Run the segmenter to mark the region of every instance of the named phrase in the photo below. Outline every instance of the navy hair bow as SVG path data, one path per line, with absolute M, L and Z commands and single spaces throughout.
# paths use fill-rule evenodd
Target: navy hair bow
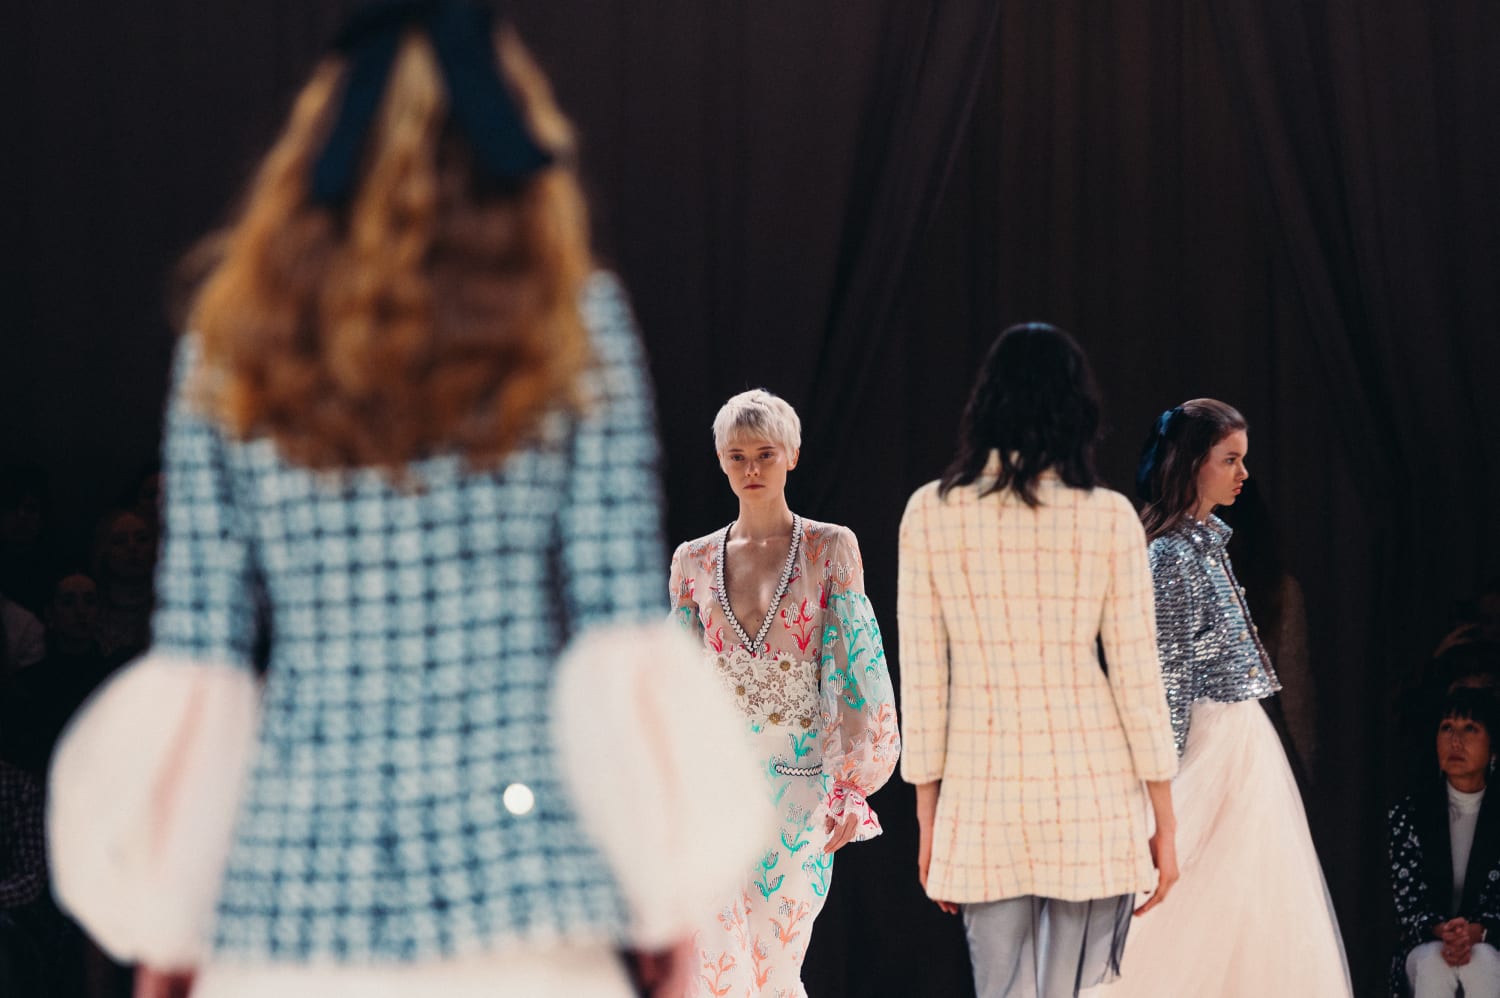
M 521 181 L 552 162 L 552 156 L 538 145 L 529 132 L 520 111 L 497 70 L 492 31 L 494 13 L 486 6 L 462 0 L 386 0 L 368 5 L 353 15 L 333 44 L 349 61 L 345 89 L 338 115 L 313 169 L 311 199 L 330 206 L 345 203 L 355 190 L 360 158 L 366 135 L 378 109 L 404 32 L 413 26 L 427 31 L 447 85 L 450 113 L 471 143 L 479 168 L 495 180 Z
M 1153 431 L 1144 449 L 1137 468 L 1135 481 L 1138 496 L 1147 503 L 1157 500 L 1152 491 L 1152 480 L 1161 457 L 1164 442 L 1174 418 L 1182 412 L 1181 406 L 1164 411 L 1158 418 Z

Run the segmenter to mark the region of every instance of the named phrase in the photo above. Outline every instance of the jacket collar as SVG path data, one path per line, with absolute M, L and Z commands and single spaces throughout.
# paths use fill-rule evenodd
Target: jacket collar
M 1453 883 L 1453 873 L 1446 780 L 1440 777 L 1430 782 L 1421 798 L 1423 802 L 1415 821 L 1422 854 L 1424 873 L 1433 894 L 1434 909 L 1451 915 L 1456 914 L 1475 915 L 1479 909 L 1480 892 L 1487 887 L 1489 872 L 1500 867 L 1500 793 L 1487 792 L 1481 804 L 1464 879 L 1465 884 L 1459 912 L 1448 912 Z
M 1211 513 L 1207 521 L 1201 523 L 1189 516 L 1173 531 L 1189 541 L 1201 553 L 1207 554 L 1222 551 L 1227 545 L 1233 532 L 1226 522 Z
M 1481 803 L 1465 875 L 1465 884 L 1460 911 L 1467 913 L 1479 912 L 1479 896 L 1482 889 L 1488 886 L 1488 874 L 1500 864 L 1500 802 L 1495 799 L 1498 794 L 1487 790 Z

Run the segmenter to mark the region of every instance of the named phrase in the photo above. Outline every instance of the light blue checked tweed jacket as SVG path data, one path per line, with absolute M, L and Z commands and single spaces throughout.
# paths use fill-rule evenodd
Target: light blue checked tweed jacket
M 585 381 L 585 415 L 552 418 L 543 443 L 514 454 L 497 471 L 471 472 L 453 455 L 412 464 L 419 488 L 397 486 L 371 470 L 333 477 L 287 464 L 267 440 L 234 441 L 184 403 L 182 386 L 196 351 L 191 337 L 181 347 L 166 420 L 164 533 L 152 651 L 248 668 L 260 647 L 268 659 L 261 731 L 220 898 L 214 945 L 217 960 L 264 962 L 420 961 L 530 941 L 619 939 L 625 930 L 626 906 L 602 856 L 582 834 L 548 747 L 553 665 L 570 637 L 596 624 L 660 619 L 665 558 L 660 536 L 658 452 L 642 354 L 623 293 L 611 275 L 597 274 L 588 286 L 583 307 L 599 365 Z M 512 815 L 501 803 L 502 790 L 516 782 L 534 791 L 535 808 Z

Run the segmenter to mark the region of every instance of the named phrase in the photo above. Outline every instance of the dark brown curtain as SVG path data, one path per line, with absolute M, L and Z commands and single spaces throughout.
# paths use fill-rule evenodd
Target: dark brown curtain
M 512 10 L 579 127 L 601 249 L 630 285 L 651 352 L 668 461 L 669 533 L 678 540 L 721 526 L 734 512 L 711 453 L 709 421 L 724 396 L 760 384 L 790 398 L 806 419 L 804 453 L 790 490 L 799 511 L 852 525 L 861 539 L 871 593 L 894 655 L 895 531 L 907 494 L 946 464 L 974 363 L 1004 323 L 1042 317 L 1071 328 L 1089 347 L 1107 398 L 1106 477 L 1127 492 L 1139 437 L 1158 410 L 1200 394 L 1235 402 L 1252 420 L 1250 467 L 1266 493 L 1307 606 L 1310 668 L 1297 679 L 1320 703 L 1308 803 L 1361 994 L 1377 994 L 1390 939 L 1381 818 L 1401 761 L 1388 743 L 1392 689 L 1438 639 L 1451 604 L 1498 568 L 1496 342 L 1500 209 L 1488 190 L 1497 159 L 1498 11 L 1482 0 L 1423 6 L 1392 0 L 1103 4 L 1081 0 L 805 3 L 524 2 Z M 0 275 L 5 307 L 0 393 L 3 458 L 39 458 L 52 472 L 57 519 L 76 534 L 153 449 L 172 334 L 162 303 L 170 262 L 223 215 L 347 2 L 89 4 L 55 0 L 0 9 L 0 82 L 6 90 L 0 188 L 12 259 Z M 915 886 L 912 796 L 899 781 L 876 797 L 888 834 L 842 854 L 805 977 L 813 996 L 963 996 L 970 990 L 960 922 L 938 914 Z
M 1191 396 L 1212 395 L 1236 403 L 1252 421 L 1250 466 L 1269 503 L 1282 546 L 1271 559 L 1299 582 L 1308 620 L 1306 669 L 1286 675 L 1289 697 L 1315 697 L 1318 720 L 1307 764 L 1307 808 L 1344 932 L 1357 994 L 1381 994 L 1393 937 L 1385 858 L 1384 812 L 1411 769 L 1431 770 L 1430 738 L 1410 747 L 1394 742 L 1393 700 L 1448 626 L 1453 607 L 1497 571 L 1497 521 L 1491 510 L 1500 482 L 1494 391 L 1500 210 L 1486 186 L 1499 152 L 1495 9 L 1481 5 L 1328 2 L 1105 5 L 1068 1 L 1006 4 L 962 155 L 900 307 L 903 344 L 892 356 L 885 401 L 900 416 L 905 439 L 877 435 L 910 486 L 935 476 L 946 459 L 965 384 L 953 372 L 972 369 L 996 328 L 1037 317 L 1071 327 L 1089 347 L 1105 391 L 1110 432 L 1102 456 L 1109 481 L 1127 493 L 1138 445 L 1154 414 Z
M 1374 572 L 1345 580 L 1375 613 L 1327 620 L 1322 625 L 1331 652 L 1342 656 L 1349 695 L 1332 698 L 1322 721 L 1339 745 L 1328 761 L 1342 774 L 1367 773 L 1366 779 L 1325 780 L 1344 828 L 1375 826 L 1401 781 L 1394 774 L 1431 771 L 1430 738 L 1410 746 L 1392 743 L 1390 719 L 1369 685 L 1390 695 L 1432 649 L 1455 600 L 1473 592 L 1496 567 L 1500 526 L 1491 509 L 1500 486 L 1499 410 L 1492 387 L 1500 359 L 1500 296 L 1494 276 L 1500 257 L 1500 210 L 1490 189 L 1500 143 L 1497 127 L 1499 8 L 1478 1 L 1430 5 L 1382 1 L 1255 5 L 1221 0 L 1209 4 L 1233 107 L 1241 124 L 1268 245 L 1293 278 L 1285 301 L 1304 327 L 1337 420 L 1332 436 L 1356 481 L 1368 528 L 1364 536 L 1335 534 L 1346 545 L 1365 542 Z M 1345 835 L 1324 840 L 1340 843 L 1330 871 L 1350 925 L 1370 911 L 1388 911 L 1384 886 L 1368 872 L 1381 870 L 1385 847 L 1371 835 Z M 1346 932 L 1352 959 L 1389 940 L 1389 919 L 1374 933 Z

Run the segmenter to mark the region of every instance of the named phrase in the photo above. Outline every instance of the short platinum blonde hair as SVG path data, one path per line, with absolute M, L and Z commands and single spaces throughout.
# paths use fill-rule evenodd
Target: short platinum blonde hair
M 714 419 L 713 432 L 716 452 L 722 452 L 735 437 L 760 436 L 793 452 L 801 447 L 801 425 L 799 417 L 791 405 L 779 397 L 763 389 L 754 389 L 735 395 L 725 402 Z

